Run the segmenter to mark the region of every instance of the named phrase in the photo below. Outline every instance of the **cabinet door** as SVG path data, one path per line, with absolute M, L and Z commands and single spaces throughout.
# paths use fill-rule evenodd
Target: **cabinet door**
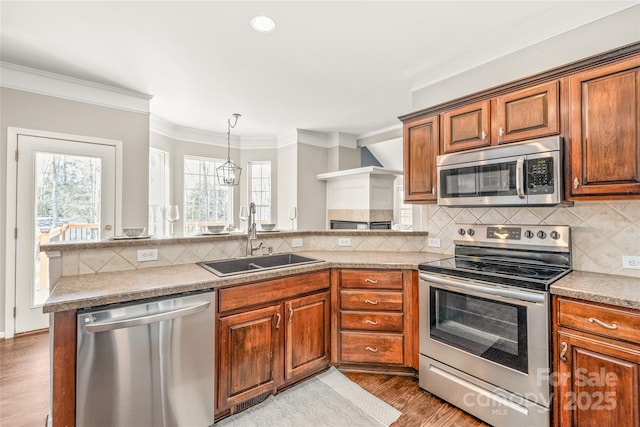
M 496 98 L 496 128 L 498 144 L 502 144 L 550 135 L 559 134 L 559 109 L 558 80 L 548 83 L 506 94 Z
M 436 166 L 436 158 L 438 154 L 439 134 L 439 125 L 438 116 L 433 116 L 412 122 L 404 123 L 404 185 L 405 201 L 409 203 L 414 202 L 428 202 L 437 200 L 436 187 L 437 183 Z
M 622 62 L 578 74 L 570 78 L 571 104 L 571 167 L 570 186 L 572 195 L 640 195 L 640 56 Z
M 294 299 L 285 302 L 285 312 L 288 317 L 286 332 L 286 346 L 285 377 L 287 381 L 310 373 L 328 366 L 330 359 L 329 355 L 330 341 L 330 303 L 329 292 L 322 293 Z
M 640 347 L 618 344 L 610 340 L 603 341 L 561 332 L 558 335 L 557 363 L 558 371 L 555 376 L 557 399 L 556 415 L 561 426 L 608 426 L 625 427 L 638 426 L 640 422 L 638 406 L 640 402 Z
M 471 104 L 443 113 L 443 153 L 448 153 L 483 147 L 490 145 L 490 101 L 486 100 Z
M 284 323 L 280 311 L 280 304 L 264 308 L 220 318 L 219 323 L 220 362 L 219 375 L 219 409 L 225 409 L 267 392 L 274 391 L 282 377 L 281 364 L 276 362 L 282 357 L 279 352 L 280 334 L 279 328 Z

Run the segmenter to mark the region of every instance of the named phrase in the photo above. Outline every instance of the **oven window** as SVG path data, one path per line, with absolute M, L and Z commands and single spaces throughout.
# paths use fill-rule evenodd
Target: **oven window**
M 446 290 L 430 287 L 430 338 L 483 358 L 528 374 L 527 337 L 527 322 L 526 307 L 519 306 L 468 295 Z

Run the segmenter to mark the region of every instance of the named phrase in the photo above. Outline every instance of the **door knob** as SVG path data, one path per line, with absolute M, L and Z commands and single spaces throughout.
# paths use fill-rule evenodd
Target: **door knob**
M 112 226 L 108 224 L 104 226 L 104 230 L 109 231 L 113 230 L 112 229 Z

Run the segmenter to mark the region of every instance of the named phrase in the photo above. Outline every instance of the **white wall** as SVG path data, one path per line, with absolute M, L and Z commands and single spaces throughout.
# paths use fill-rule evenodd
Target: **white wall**
M 297 176 L 298 172 L 298 164 L 297 159 L 298 145 L 294 142 L 277 149 L 277 171 L 278 179 L 277 188 L 278 200 L 277 227 L 280 229 L 290 229 L 291 223 L 288 217 L 288 209 L 293 206 L 297 206 L 298 202 L 297 198 L 298 184 Z
M 328 156 L 328 152 L 327 148 L 298 143 L 298 156 L 297 160 L 298 164 L 297 188 L 298 200 L 297 204 L 298 208 L 298 218 L 297 222 L 299 230 L 321 230 L 326 229 L 326 182 L 317 179 L 316 175 L 327 172 Z
M 426 108 L 515 80 L 544 71 L 623 46 L 640 41 L 640 5 L 638 5 L 571 31 L 525 48 L 501 58 L 452 77 L 415 90 L 412 95 L 413 110 Z
M 6 286 L 13 286 L 13 283 L 5 283 L 5 269 L 6 213 L 11 206 L 5 206 L 6 190 L 4 182 L 15 181 L 15 177 L 7 177 L 7 127 L 14 127 L 84 136 L 119 140 L 123 142 L 123 183 L 122 222 L 132 224 L 147 223 L 149 120 L 149 114 L 128 111 L 1 87 L 0 92 L 0 141 L 2 142 L 0 152 L 0 174 L 3 183 L 0 187 L 0 243 L 0 281 L 0 330 L 4 331 L 4 298 Z

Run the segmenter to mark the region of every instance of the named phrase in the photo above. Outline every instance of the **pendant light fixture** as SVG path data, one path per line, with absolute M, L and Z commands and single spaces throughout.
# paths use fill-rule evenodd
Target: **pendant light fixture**
M 230 156 L 230 133 L 232 128 L 235 128 L 239 117 L 242 115 L 234 112 L 233 116 L 235 119 L 233 124 L 231 124 L 231 119 L 228 119 L 227 142 L 228 149 L 227 154 L 227 161 L 216 169 L 216 174 L 219 185 L 230 186 L 235 186 L 239 185 L 241 173 L 242 169 L 231 161 Z

